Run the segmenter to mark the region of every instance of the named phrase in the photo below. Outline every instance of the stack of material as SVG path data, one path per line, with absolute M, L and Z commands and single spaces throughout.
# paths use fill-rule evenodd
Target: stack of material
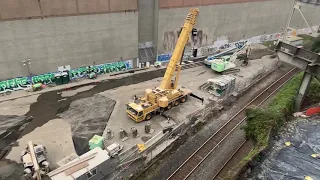
M 96 177 L 93 179 L 100 179 L 104 178 L 105 175 L 110 173 L 113 171 L 114 167 L 111 162 L 107 151 L 103 150 L 100 148 L 95 148 L 70 162 L 63 166 L 47 174 L 53 180 L 60 180 L 64 179 L 65 180 L 84 179 L 88 179 L 92 177 Z M 99 172 L 103 172 L 105 174 L 103 174 Z

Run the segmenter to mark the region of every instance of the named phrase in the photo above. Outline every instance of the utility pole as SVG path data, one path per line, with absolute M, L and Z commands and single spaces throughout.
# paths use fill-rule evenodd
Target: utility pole
M 31 79 L 31 74 L 29 65 L 31 64 L 31 60 L 29 57 L 28 60 L 23 60 L 23 66 L 26 66 L 28 70 L 28 75 Z M 31 80 L 31 84 L 34 84 L 32 82 Z

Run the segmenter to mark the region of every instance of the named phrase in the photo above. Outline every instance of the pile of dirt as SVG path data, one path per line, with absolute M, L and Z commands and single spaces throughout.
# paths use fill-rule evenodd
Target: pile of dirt
M 74 143 L 76 152 L 80 155 L 88 151 L 88 143 L 91 138 L 95 135 L 102 135 L 111 114 L 114 108 L 116 101 L 101 95 L 97 94 L 93 96 L 76 100 L 71 103 L 69 109 L 57 115 L 65 120 L 69 122 L 71 126 L 72 136 Z
M 269 50 L 268 47 L 261 44 L 253 44 L 252 47 L 251 56 L 250 54 L 249 60 L 261 59 L 264 56 L 271 55 L 275 54 L 275 53 Z

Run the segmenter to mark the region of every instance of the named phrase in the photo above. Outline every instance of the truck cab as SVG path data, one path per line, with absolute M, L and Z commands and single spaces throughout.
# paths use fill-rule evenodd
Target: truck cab
M 134 103 L 130 103 L 128 104 L 127 105 L 127 109 L 126 111 L 129 117 L 134 120 L 134 121 L 139 122 L 143 121 L 145 118 L 145 114 L 143 113 L 143 109 L 138 107 L 140 106 Z

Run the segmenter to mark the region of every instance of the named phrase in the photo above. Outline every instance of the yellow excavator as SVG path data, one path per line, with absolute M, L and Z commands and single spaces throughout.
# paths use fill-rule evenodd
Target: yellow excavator
M 167 67 L 165 74 L 159 87 L 152 89 L 146 89 L 143 96 L 139 98 L 135 97 L 134 102 L 126 104 L 127 108 L 126 112 L 128 116 L 132 119 L 137 122 L 141 122 L 145 120 L 149 120 L 158 113 L 162 113 L 167 110 L 182 103 L 186 102 L 189 95 L 193 95 L 189 89 L 179 88 L 177 87 L 181 69 L 182 56 L 190 35 L 196 22 L 196 19 L 199 13 L 199 8 L 192 8 L 189 12 L 181 29 L 179 37 L 171 58 Z

